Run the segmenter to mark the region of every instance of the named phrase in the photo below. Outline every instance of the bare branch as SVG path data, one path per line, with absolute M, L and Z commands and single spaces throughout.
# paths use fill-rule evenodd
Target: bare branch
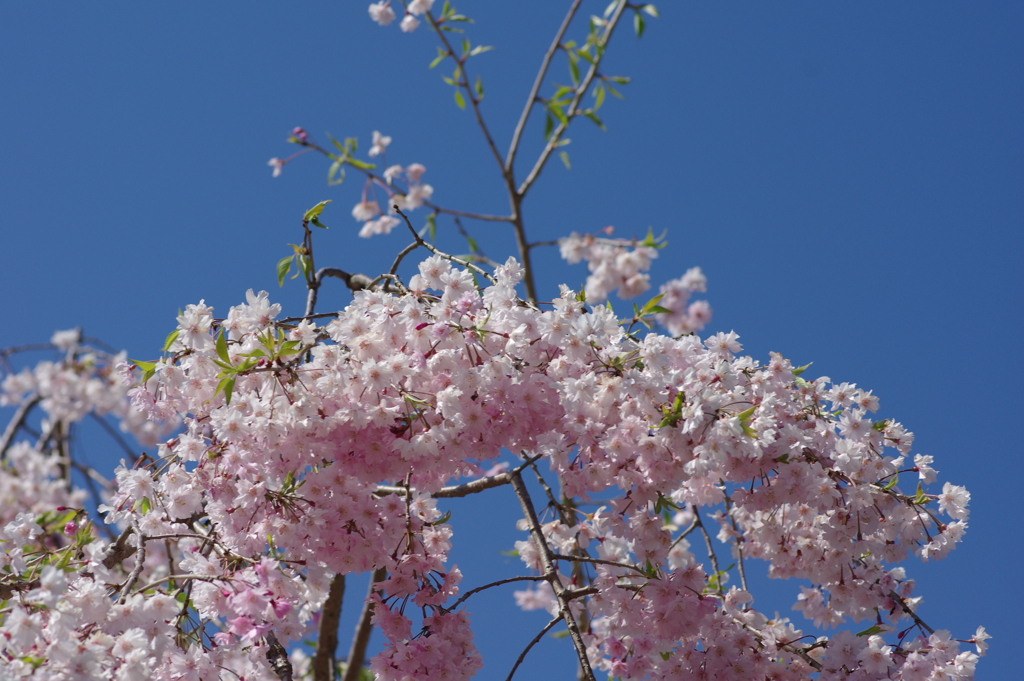
M 372 620 L 374 608 L 374 603 L 370 599 L 374 592 L 377 583 L 385 580 L 388 572 L 383 568 L 377 568 L 373 573 L 370 580 L 367 597 L 357 625 L 355 633 L 348 656 L 346 669 L 342 681 L 358 681 L 364 663 L 366 651 L 372 630 Z
M 565 112 L 566 122 L 560 122 L 552 132 L 545 147 L 538 158 L 529 174 L 518 187 L 517 194 L 523 198 L 539 176 L 551 154 L 559 145 L 560 138 L 576 115 L 579 104 L 597 73 L 603 56 L 603 49 L 598 49 L 591 65 L 576 91 L 574 96 Z M 628 4 L 625 0 L 622 0 L 606 24 L 604 35 L 600 40 L 599 48 L 604 48 L 610 40 L 613 32 Z
M 553 559 L 553 554 L 542 533 L 541 526 L 531 499 L 521 477 L 521 472 L 517 470 L 511 473 L 511 483 L 530 527 L 530 531 L 538 547 L 546 579 L 551 585 L 559 604 L 560 616 L 566 623 L 580 662 L 583 678 L 589 681 L 596 681 L 578 625 L 572 613 L 569 600 L 566 595 L 566 590 L 559 577 Z
M 514 131 L 511 143 L 507 153 L 504 166 L 507 173 L 511 175 L 513 171 L 513 167 L 521 137 L 544 80 L 552 59 L 561 45 L 562 40 L 582 0 L 574 0 L 545 55 L 543 59 L 521 115 Z
M 543 637 L 551 629 L 561 620 L 561 617 L 554 617 L 527 645 L 517 659 L 505 681 L 511 681 L 516 671 L 523 661 L 528 653 Z
M 17 430 L 22 426 L 28 414 L 31 410 L 41 399 L 38 395 L 33 394 L 22 402 L 6 428 L 0 441 L 0 458 L 4 455 L 12 443 Z
M 335 575 L 331 582 L 328 595 L 321 612 L 316 650 L 312 662 L 312 668 L 314 681 L 332 681 L 336 664 L 335 656 L 338 640 L 338 627 L 340 619 L 345 588 L 345 576 L 339 573 Z

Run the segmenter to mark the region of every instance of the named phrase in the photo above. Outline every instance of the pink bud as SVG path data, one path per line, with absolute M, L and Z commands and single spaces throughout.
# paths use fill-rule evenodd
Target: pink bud
M 77 524 L 73 521 L 69 521 L 64 528 L 64 533 L 66 536 L 73 537 L 77 532 L 78 528 Z

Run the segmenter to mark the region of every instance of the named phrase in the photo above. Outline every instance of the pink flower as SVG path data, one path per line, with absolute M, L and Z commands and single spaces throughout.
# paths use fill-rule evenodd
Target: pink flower
M 282 171 L 285 161 L 275 157 L 269 160 L 268 163 L 269 166 L 273 167 L 272 177 L 277 177 L 281 175 Z
M 382 26 L 388 26 L 396 17 L 394 10 L 390 6 L 390 0 L 373 3 L 369 5 L 368 11 L 371 19 Z
M 386 147 L 391 143 L 392 139 L 390 136 L 384 136 L 375 130 L 372 134 L 372 146 L 368 153 L 369 157 L 373 157 L 386 152 Z

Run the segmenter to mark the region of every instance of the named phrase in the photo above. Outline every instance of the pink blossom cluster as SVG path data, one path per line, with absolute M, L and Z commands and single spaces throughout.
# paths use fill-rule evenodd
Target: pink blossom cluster
M 404 168 L 400 165 L 389 166 L 383 173 L 384 182 L 372 177 L 367 179 L 360 202 L 356 204 L 352 211 L 352 215 L 356 220 L 365 222 L 358 235 L 365 238 L 380 234 L 388 234 L 395 227 L 401 224 L 396 215 L 396 210 L 410 211 L 421 207 L 433 196 L 433 187 L 420 181 L 426 169 L 422 164 L 414 163 Z M 374 131 L 373 142 L 369 155 L 374 156 L 383 152 L 392 138 L 381 136 L 379 132 Z M 386 194 L 386 210 L 382 211 L 381 206 L 371 192 L 376 188 L 382 189 Z M 402 180 L 404 187 L 395 184 L 395 180 Z
M 690 269 L 681 277 L 662 284 L 660 288 L 661 298 L 657 304 L 671 312 L 655 314 L 655 318 L 673 337 L 700 331 L 710 322 L 712 311 L 708 302 L 704 300 L 688 301 L 692 292 L 706 292 L 706 278 L 699 266 Z
M 434 0 L 411 0 L 406 4 L 404 17 L 400 23 L 400 27 L 403 32 L 412 32 L 420 25 L 421 20 L 417 18 L 430 11 Z M 396 14 L 391 5 L 391 0 L 383 0 L 369 5 L 368 9 L 370 18 L 381 26 L 387 26 L 396 19 Z
M 462 573 L 446 563 L 453 530 L 435 495 L 506 452 L 547 461 L 570 505 L 544 522 L 539 536 L 516 545 L 526 566 L 543 574 L 550 558 L 569 596 L 547 585 L 517 594 L 522 607 L 567 608 L 585 625 L 582 635 L 591 664 L 620 679 L 971 679 L 977 657 L 944 632 L 919 633 L 912 581 L 897 563 L 911 555 L 940 558 L 958 542 L 968 516 L 966 491 L 947 482 L 940 495 L 917 489 L 936 480 L 929 456 L 909 457 L 914 436 L 893 420 L 871 420 L 878 398 L 856 386 L 806 379 L 779 354 L 763 364 L 742 355 L 738 335 L 630 336 L 606 306 L 587 308 L 567 286 L 545 310 L 516 296 L 523 268 L 512 258 L 494 270 L 493 284 L 479 290 L 470 274 L 436 254 L 420 264 L 405 296 L 365 289 L 328 324 L 274 322 L 281 309 L 253 291 L 219 323 L 203 301 L 183 311 L 170 351 L 130 396 L 156 422 L 182 421 L 179 434 L 159 447 L 155 464 L 118 468 L 116 489 L 102 509 L 127 540 L 114 543 L 80 533 L 73 539 L 81 557 L 55 568 L 52 548 L 69 546 L 31 513 L 9 519 L 0 536 L 6 552 L 21 550 L 0 582 L 19 594 L 0 615 L 0 678 L 33 674 L 29 660 L 45 660 L 32 678 L 269 678 L 266 637 L 299 640 L 324 601 L 332 575 L 387 570 L 372 597 L 375 623 L 388 641 L 369 666 L 378 679 L 467 679 L 481 667 L 465 609 L 456 608 Z M 746 589 L 725 586 L 727 575 L 700 562 L 686 538 L 703 516 L 715 519 L 735 558 L 768 560 L 772 576 L 808 579 L 796 606 L 820 627 L 868 620 L 872 634 L 811 639 L 790 622 L 758 613 Z M 699 272 L 688 274 L 687 288 L 698 287 Z M 971 639 L 983 653 L 985 633 Z
M 571 264 L 586 260 L 590 273 L 584 286 L 588 302 L 597 303 L 605 301 L 614 289 L 620 298 L 629 299 L 641 294 L 650 287 L 650 278 L 647 272 L 657 255 L 657 248 L 626 239 L 617 239 L 573 232 L 570 236 L 559 239 L 561 257 Z M 604 232 L 611 234 L 613 229 L 609 226 Z

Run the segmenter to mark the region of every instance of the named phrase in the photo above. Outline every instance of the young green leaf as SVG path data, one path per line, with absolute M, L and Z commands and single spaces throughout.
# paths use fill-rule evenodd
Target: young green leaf
M 224 330 L 222 329 L 218 335 L 215 342 L 215 346 L 217 354 L 224 363 L 230 364 L 231 362 L 228 352 L 226 342 Z
M 429 68 L 433 69 L 442 61 L 448 56 L 448 53 L 442 48 L 439 45 L 437 48 L 438 54 L 435 59 L 430 62 Z
M 165 352 L 169 351 L 171 347 L 177 339 L 180 333 L 180 329 L 176 329 L 166 336 L 165 342 L 163 347 L 163 351 Z
M 565 166 L 567 170 L 571 170 L 571 165 L 568 153 L 563 150 L 558 152 L 560 158 Z
M 638 38 L 642 37 L 643 33 L 645 29 L 645 22 L 641 13 L 638 10 L 634 15 L 634 26 L 636 34 Z
M 304 221 L 308 221 L 319 216 L 322 212 L 325 206 L 333 200 L 326 200 L 320 202 L 309 210 L 305 212 L 303 219 Z
M 484 91 L 481 76 L 477 75 L 474 86 L 474 89 L 477 96 L 477 101 L 482 100 L 484 96 Z
M 642 10 L 651 16 L 655 18 L 660 18 L 660 15 L 655 5 L 649 3 L 642 6 Z
M 792 373 L 795 377 L 800 375 L 814 363 L 812 362 L 792 370 Z
M 283 287 L 284 279 L 291 270 L 295 256 L 293 255 L 281 259 L 277 264 L 276 268 L 279 286 Z
M 454 92 L 454 97 L 456 105 L 461 109 L 465 109 L 466 104 L 463 96 L 460 90 L 456 89 Z

